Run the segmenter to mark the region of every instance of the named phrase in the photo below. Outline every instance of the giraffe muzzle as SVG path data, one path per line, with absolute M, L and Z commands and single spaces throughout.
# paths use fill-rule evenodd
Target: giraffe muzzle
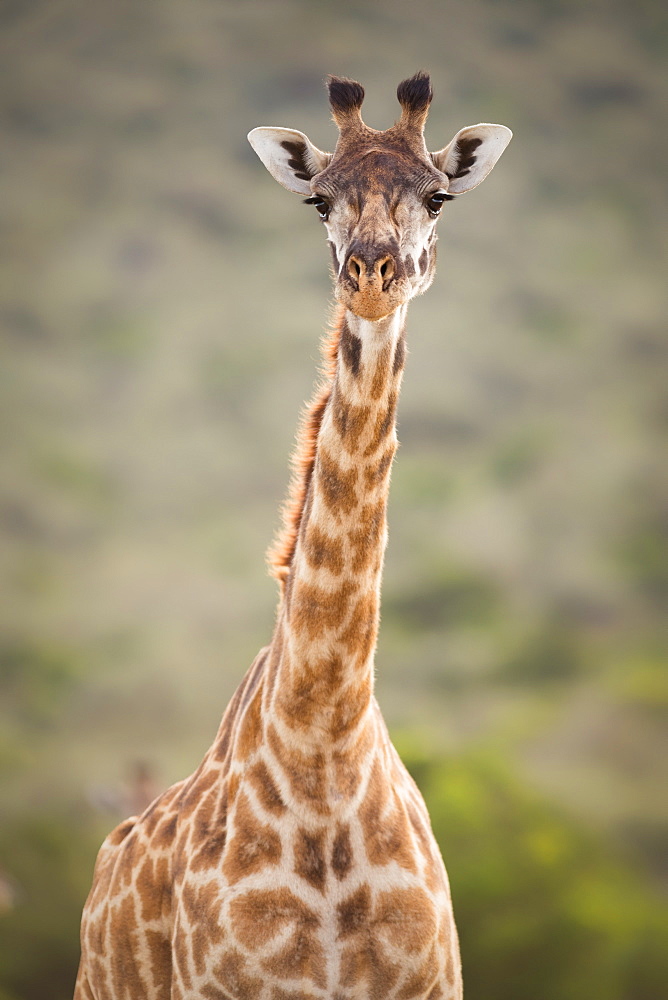
M 371 256 L 358 252 L 349 253 L 348 258 L 337 283 L 336 298 L 354 313 L 362 318 L 374 321 L 389 315 L 408 298 L 408 289 L 404 288 L 405 283 L 397 273 L 398 270 L 395 257 L 389 252 Z

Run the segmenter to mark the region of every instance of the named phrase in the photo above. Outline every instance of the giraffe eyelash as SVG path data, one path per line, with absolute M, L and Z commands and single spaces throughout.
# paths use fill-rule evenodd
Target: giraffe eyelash
M 303 201 L 304 204 L 313 205 L 316 207 L 321 220 L 326 221 L 329 217 L 331 207 L 325 199 L 317 195 L 313 195 Z

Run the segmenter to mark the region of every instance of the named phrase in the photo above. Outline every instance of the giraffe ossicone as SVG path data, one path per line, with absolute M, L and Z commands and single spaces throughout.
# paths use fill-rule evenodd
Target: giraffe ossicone
M 141 815 L 124 821 L 102 844 L 82 922 L 82 953 L 75 1000 L 359 1000 L 460 1000 L 462 992 L 458 944 L 447 877 L 422 797 L 393 748 L 372 691 L 390 471 L 396 447 L 395 414 L 405 358 L 404 326 L 407 302 L 432 284 L 436 254 L 436 223 L 446 202 L 480 184 L 512 137 L 505 126 L 484 124 L 463 128 L 443 149 L 428 153 L 422 134 L 432 96 L 428 75 L 420 73 L 399 85 L 400 120 L 386 131 L 371 130 L 361 119 L 363 88 L 352 80 L 329 78 L 330 105 L 339 134 L 334 153 L 321 152 L 302 132 L 280 128 L 254 128 L 248 139 L 269 171 L 287 189 L 307 197 L 328 229 L 339 312 L 324 346 L 326 375 L 303 419 L 283 529 L 269 557 L 282 592 L 272 642 L 260 652 L 226 710 L 214 742 L 196 772 L 161 795 Z

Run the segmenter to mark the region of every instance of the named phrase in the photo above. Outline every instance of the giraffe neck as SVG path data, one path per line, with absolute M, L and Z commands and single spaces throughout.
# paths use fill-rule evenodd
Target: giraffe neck
M 395 414 L 404 361 L 405 305 L 381 321 L 367 321 L 343 310 L 339 313 L 334 372 L 325 394 L 313 407 L 319 421 L 313 460 L 306 469 L 302 500 L 274 641 L 274 668 L 270 694 L 271 713 L 290 737 L 302 742 L 341 746 L 352 743 L 369 718 L 373 689 L 373 664 L 379 621 L 380 584 L 386 539 L 386 509 L 391 464 L 396 450 Z

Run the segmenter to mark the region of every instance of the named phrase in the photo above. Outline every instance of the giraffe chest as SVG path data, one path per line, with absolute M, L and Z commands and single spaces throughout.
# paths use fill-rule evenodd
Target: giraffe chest
M 230 833 L 220 867 L 184 881 L 182 891 L 217 900 L 216 929 L 200 967 L 201 985 L 209 984 L 232 998 L 260 997 L 340 998 L 401 997 L 456 997 L 450 903 L 436 867 L 429 875 L 425 862 L 399 846 L 403 832 L 391 817 L 376 817 L 376 836 L 370 837 L 368 819 L 360 814 L 340 820 L 306 824 L 288 810 L 273 815 L 258 805 L 256 794 L 241 785 L 230 813 Z M 204 931 L 183 926 L 183 940 L 191 942 Z

